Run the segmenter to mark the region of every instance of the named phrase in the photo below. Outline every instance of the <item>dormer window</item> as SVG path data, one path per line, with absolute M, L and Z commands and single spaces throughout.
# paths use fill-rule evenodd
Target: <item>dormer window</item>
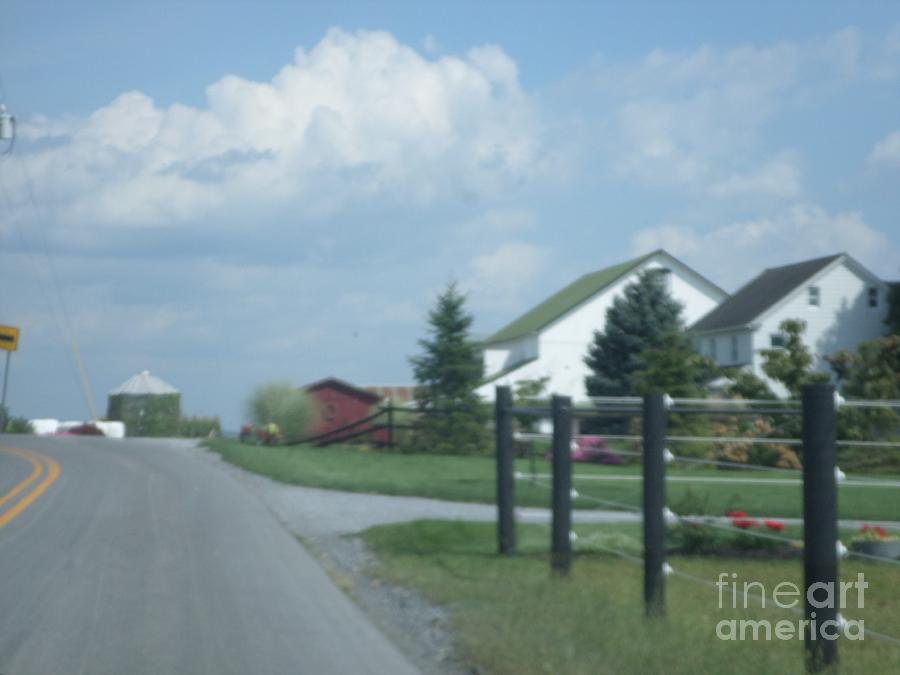
M 808 286 L 808 302 L 809 306 L 820 307 L 820 290 L 818 286 Z
M 875 287 L 868 287 L 868 305 L 870 308 L 874 308 L 878 307 L 878 289 Z

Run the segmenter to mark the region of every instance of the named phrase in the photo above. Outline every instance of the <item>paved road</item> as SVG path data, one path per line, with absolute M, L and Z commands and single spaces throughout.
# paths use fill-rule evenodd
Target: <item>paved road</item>
M 43 492 L 0 528 L 0 672 L 4 675 L 126 674 L 344 674 L 379 673 L 397 675 L 416 672 L 410 664 L 362 615 L 254 494 L 227 472 L 173 442 L 0 436 L 0 446 L 38 451 L 49 459 L 40 461 L 42 473 L 0 508 L 0 519 L 42 486 Z M 0 451 L 0 500 L 36 473 L 34 456 Z M 53 459 L 59 466 L 58 476 L 51 481 Z

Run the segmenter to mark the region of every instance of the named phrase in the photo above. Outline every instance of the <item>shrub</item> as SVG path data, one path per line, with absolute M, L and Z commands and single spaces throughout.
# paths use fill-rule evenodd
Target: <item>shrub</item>
M 180 415 L 180 393 L 159 395 L 147 394 L 116 394 L 109 397 L 108 404 L 107 419 L 125 422 L 127 436 L 153 437 L 170 437 L 178 434 Z
M 182 417 L 179 423 L 178 434 L 180 437 L 193 438 L 198 438 L 221 435 L 221 424 L 218 417 L 214 417 L 194 416 L 195 417 Z
M 34 432 L 32 425 L 26 418 L 18 417 L 6 417 L 5 411 L 0 410 L 0 420 L 3 420 L 3 426 L 2 430 L 4 433 L 19 434 L 33 434 Z
M 247 414 L 256 426 L 276 425 L 285 443 L 297 443 L 304 438 L 313 419 L 313 407 L 306 393 L 287 382 L 273 382 L 257 388 L 247 404 Z

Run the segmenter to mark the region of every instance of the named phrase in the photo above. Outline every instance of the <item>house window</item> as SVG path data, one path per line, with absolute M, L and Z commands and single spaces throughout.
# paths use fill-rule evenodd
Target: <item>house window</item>
M 817 307 L 820 306 L 820 290 L 818 286 L 809 286 L 808 289 L 808 305 Z
M 737 335 L 731 335 L 731 363 L 737 363 L 739 359 L 739 343 Z
M 782 348 L 786 346 L 786 337 L 782 334 L 772 334 L 770 337 L 770 344 L 772 348 Z
M 711 338 L 709 341 L 709 355 L 713 360 L 717 360 L 717 342 L 715 338 Z
M 873 308 L 878 307 L 878 289 L 875 287 L 868 287 L 868 307 Z

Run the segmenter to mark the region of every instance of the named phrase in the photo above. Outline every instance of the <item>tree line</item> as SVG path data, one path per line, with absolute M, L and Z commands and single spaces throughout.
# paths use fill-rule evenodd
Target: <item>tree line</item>
M 698 352 L 686 331 L 682 305 L 668 294 L 662 275 L 657 270 L 646 270 L 607 308 L 603 330 L 596 331 L 584 359 L 590 371 L 585 383 L 589 396 L 631 396 L 662 391 L 674 397 L 707 398 L 710 382 L 725 375 L 728 383 L 720 395 L 732 398 L 777 399 L 766 380 L 739 368 L 723 368 Z M 453 282 L 439 296 L 428 317 L 427 337 L 419 341 L 421 354 L 410 359 L 417 384 L 418 409 L 442 412 L 424 417 L 416 434 L 410 440 L 420 452 L 477 454 L 491 451 L 491 437 L 486 423 L 491 412 L 474 393 L 485 377 L 479 346 L 469 337 L 473 318 L 465 309 L 465 296 Z M 802 340 L 806 325 L 801 319 L 786 319 L 779 328 L 785 336 L 784 346 L 761 350 L 763 372 L 771 380 L 782 385 L 790 398 L 798 398 L 804 384 L 834 380 L 847 398 L 900 399 L 900 287 L 891 288 L 886 336 L 861 344 L 856 351 L 843 351 L 825 357 L 831 373 L 816 369 L 813 356 Z M 711 419 L 671 415 L 672 434 L 747 437 L 749 442 L 724 443 L 712 452 L 723 460 L 797 468 L 802 460 L 790 446 L 750 444 L 749 437 L 799 436 L 798 420 L 789 416 L 730 417 Z M 845 409 L 839 415 L 839 436 L 851 440 L 896 438 L 900 432 L 900 417 L 895 410 Z M 888 461 L 889 455 L 871 451 L 864 452 L 851 449 L 845 453 L 850 463 L 876 467 Z M 547 380 L 518 382 L 517 393 L 539 394 Z M 681 453 L 710 454 L 709 445 L 680 449 Z

